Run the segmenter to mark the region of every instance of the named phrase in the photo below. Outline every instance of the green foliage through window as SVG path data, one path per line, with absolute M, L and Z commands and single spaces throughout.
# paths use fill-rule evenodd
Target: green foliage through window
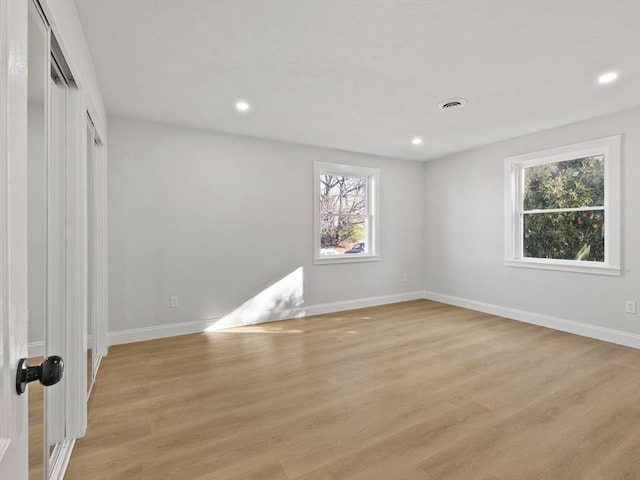
M 604 155 L 587 157 L 526 167 L 523 173 L 523 255 L 526 257 L 604 262 Z

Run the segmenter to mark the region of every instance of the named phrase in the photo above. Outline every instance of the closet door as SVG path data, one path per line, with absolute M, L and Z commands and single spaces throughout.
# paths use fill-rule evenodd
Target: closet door
M 55 62 L 51 61 L 51 71 L 49 81 L 50 96 L 49 123 L 49 155 L 47 183 L 47 301 L 45 357 L 56 355 L 64 356 L 68 348 L 66 324 L 67 312 L 67 184 L 67 84 Z M 66 439 L 66 398 L 68 378 L 64 378 L 61 382 L 45 390 L 45 428 L 46 450 L 50 469 L 55 465 L 60 450 L 55 447 Z
M 97 291 L 98 279 L 96 266 L 98 253 L 96 219 L 97 214 L 96 203 L 96 150 L 99 141 L 91 118 L 87 116 L 86 137 L 87 167 L 87 247 L 88 254 L 87 261 L 88 284 L 87 307 L 87 378 L 88 394 L 90 394 L 100 358 L 98 346 L 98 340 L 99 332 L 97 320 Z
M 29 32 L 29 96 L 27 197 L 28 207 L 28 299 L 31 316 L 29 339 L 32 346 L 42 345 L 38 353 L 32 352 L 32 363 L 55 364 L 58 372 L 63 371 L 60 380 L 44 389 L 36 381 L 30 388 L 34 400 L 43 395 L 43 401 L 30 403 L 30 479 L 61 480 L 75 438 L 83 435 L 86 429 L 87 381 L 86 375 L 87 249 L 86 145 L 85 141 L 86 113 L 81 92 L 77 89 L 71 72 L 45 14 L 37 0 L 29 1 L 30 9 Z M 42 424 L 39 431 L 31 427 L 38 423 Z

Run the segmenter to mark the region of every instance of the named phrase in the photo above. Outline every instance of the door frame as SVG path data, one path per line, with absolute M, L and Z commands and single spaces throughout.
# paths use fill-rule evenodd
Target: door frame
M 87 324 L 86 320 L 88 284 L 87 267 L 87 208 L 85 116 L 84 96 L 80 90 L 70 87 L 67 92 L 67 205 L 67 241 L 66 264 L 67 280 L 66 305 L 67 318 L 66 323 L 66 354 L 68 358 L 66 363 L 67 373 L 73 381 L 67 383 L 66 406 L 66 425 L 67 437 L 84 437 L 87 420 L 86 348 L 87 336 Z
M 82 91 L 69 87 L 66 92 L 66 174 L 66 235 L 65 270 L 66 274 L 65 309 L 65 341 L 64 350 L 66 386 L 64 399 L 58 398 L 52 410 L 64 412 L 64 421 L 65 439 L 57 443 L 49 459 L 48 475 L 50 480 L 63 479 L 76 439 L 85 435 L 87 421 L 86 344 L 87 266 L 87 239 L 86 160 L 84 137 L 84 105 Z
M 96 329 L 94 333 L 97 337 L 95 344 L 96 348 L 95 374 L 98 370 L 102 358 L 108 354 L 109 341 L 108 336 L 108 212 L 107 203 L 108 199 L 107 182 L 107 147 L 104 142 L 105 136 L 99 125 L 94 124 L 95 135 L 99 141 L 94 148 L 94 202 L 95 250 L 93 259 L 95 270 L 95 301 Z M 87 112 L 91 118 L 90 108 L 86 108 Z
M 92 294 L 87 296 L 88 304 L 88 322 L 92 327 L 91 335 L 87 335 L 87 342 L 91 344 L 92 355 L 90 369 L 91 377 L 86 377 L 90 383 L 87 388 L 89 396 L 102 358 L 106 355 L 108 347 L 107 316 L 107 283 L 106 272 L 107 262 L 106 251 L 107 247 L 106 224 L 107 219 L 106 212 L 107 205 L 105 149 L 98 130 L 91 116 L 87 110 L 86 123 L 87 128 L 86 157 L 85 169 L 87 174 L 86 189 L 88 226 L 87 231 L 87 250 L 88 274 L 88 288 Z

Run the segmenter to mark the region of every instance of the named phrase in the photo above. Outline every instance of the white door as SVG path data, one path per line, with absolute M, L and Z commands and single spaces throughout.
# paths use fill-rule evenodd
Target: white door
M 28 252 L 28 150 L 28 118 L 31 82 L 49 78 L 50 56 L 60 52 L 59 44 L 52 45 L 48 26 L 40 68 L 31 64 L 36 56 L 31 50 L 31 35 L 38 30 L 31 27 L 30 0 L 0 0 L 0 480 L 27 480 L 28 474 L 28 390 L 21 396 L 16 391 L 16 372 L 20 359 L 28 356 L 29 289 Z M 47 261 L 47 266 L 58 272 L 64 271 L 64 281 L 57 279 L 53 285 L 64 283 L 65 288 L 47 302 L 47 310 L 56 305 L 58 324 L 64 322 L 65 329 L 53 327 L 47 322 L 49 339 L 64 338 L 56 344 L 47 344 L 47 354 L 61 354 L 65 360 L 65 389 L 52 390 L 45 403 L 57 406 L 55 414 L 47 418 L 48 438 L 44 446 L 48 457 L 51 453 L 49 478 L 61 478 L 61 469 L 69 455 L 75 438 L 82 436 L 86 427 L 86 286 L 87 282 L 86 189 L 86 145 L 85 130 L 86 112 L 80 91 L 76 88 L 68 88 L 57 97 L 61 100 L 66 97 L 66 107 L 59 116 L 57 126 L 66 118 L 67 131 L 59 130 L 65 152 L 65 170 L 57 170 L 62 183 L 51 185 L 48 194 L 56 193 L 57 199 L 48 198 L 48 208 L 57 205 L 57 233 L 51 239 L 56 250 L 48 253 L 55 265 Z M 55 81 L 47 87 L 55 92 L 58 87 Z M 54 129 L 47 143 L 51 143 L 56 137 Z M 54 110 L 47 117 L 49 122 L 53 121 Z M 66 299 L 63 305 L 55 299 Z M 45 98 L 36 98 L 37 104 Z
M 23 480 L 27 478 L 28 432 L 26 395 L 18 396 L 15 385 L 16 370 L 19 359 L 27 356 L 27 238 L 26 234 L 27 202 L 26 196 L 27 186 L 26 164 L 27 154 L 26 128 L 27 122 L 27 33 L 28 3 L 24 1 L 0 1 L 0 479 Z

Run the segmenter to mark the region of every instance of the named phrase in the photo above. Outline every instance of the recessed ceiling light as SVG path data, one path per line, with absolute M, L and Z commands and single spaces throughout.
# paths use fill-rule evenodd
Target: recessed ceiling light
M 246 112 L 250 110 L 250 105 L 247 101 L 241 100 L 240 100 L 236 102 L 235 107 L 237 111 L 242 112 Z
M 438 108 L 442 110 L 452 110 L 462 108 L 467 102 L 467 100 L 463 98 L 451 98 L 453 99 L 444 100 L 438 104 Z
M 418 137 L 416 137 L 412 139 L 411 142 L 413 145 L 418 145 L 422 144 L 422 138 Z
M 603 74 L 598 77 L 598 83 L 603 84 L 607 84 L 615 81 L 618 77 L 618 73 L 616 72 L 608 72 Z

